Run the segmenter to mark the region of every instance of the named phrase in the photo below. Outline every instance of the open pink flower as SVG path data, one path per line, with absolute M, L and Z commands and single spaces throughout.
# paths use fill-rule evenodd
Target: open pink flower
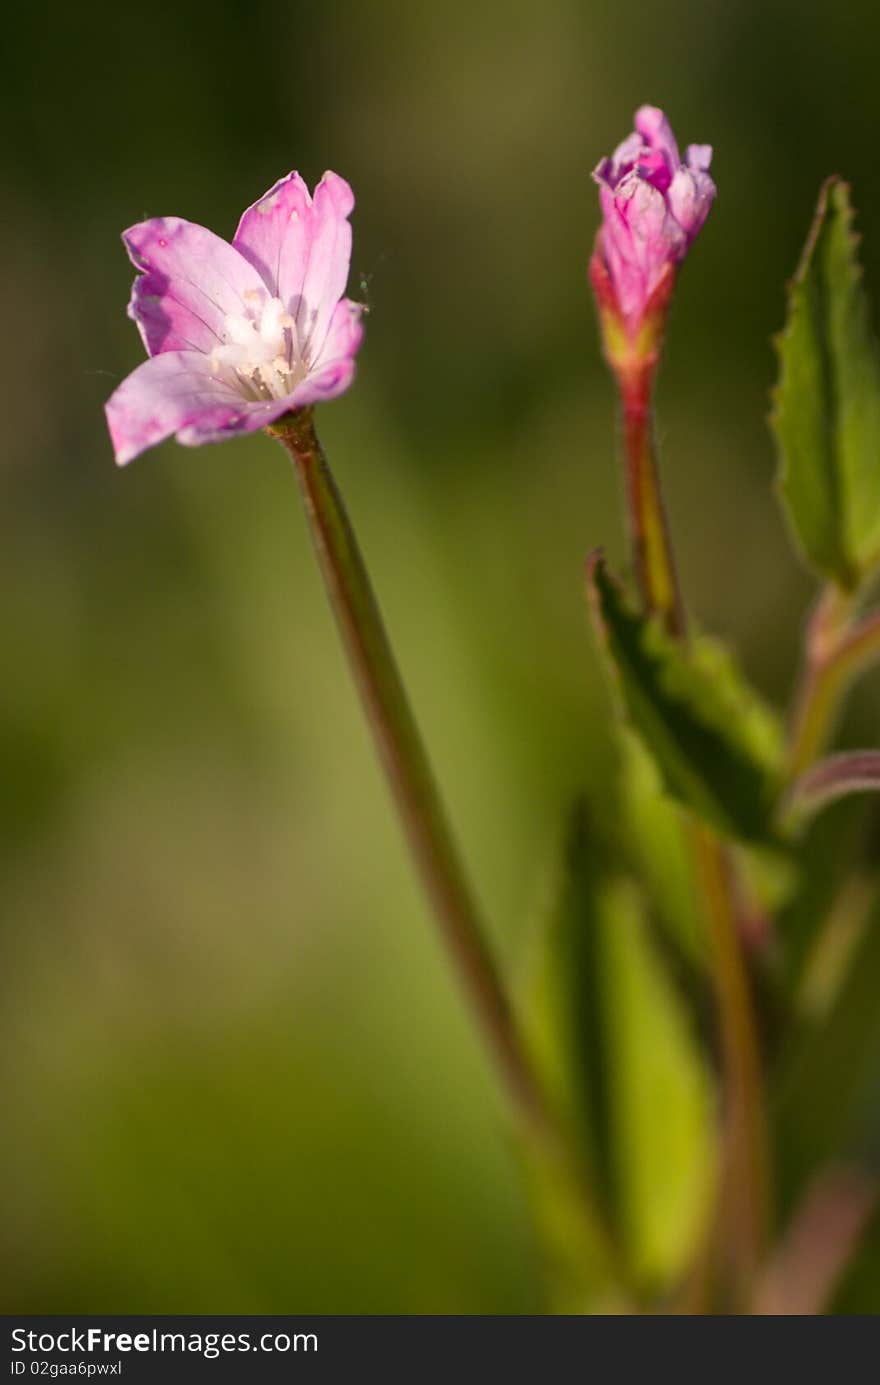
M 662 110 L 645 105 L 635 113 L 635 131 L 607 158 L 600 163 L 592 175 L 599 185 L 603 221 L 598 233 L 590 274 L 601 305 L 614 311 L 629 336 L 635 336 L 652 309 L 668 299 L 676 270 L 708 215 L 716 190 L 708 170 L 712 155 L 711 145 L 689 145 L 682 163 L 672 130 Z
M 121 465 L 173 434 L 185 445 L 198 445 L 261 429 L 289 411 L 340 395 L 351 385 L 362 335 L 361 306 L 344 297 L 350 262 L 353 195 L 346 181 L 332 172 L 325 173 L 312 198 L 299 173 L 292 172 L 243 214 L 231 245 L 201 226 L 176 218 L 153 218 L 129 229 L 122 238 L 138 271 L 129 307 L 150 357 L 122 382 L 105 406 L 116 461 Z

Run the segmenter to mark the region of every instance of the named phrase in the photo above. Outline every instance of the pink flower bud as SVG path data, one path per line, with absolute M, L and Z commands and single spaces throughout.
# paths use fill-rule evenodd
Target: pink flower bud
M 709 212 L 716 190 L 708 169 L 712 155 L 711 145 L 690 145 L 682 162 L 672 130 L 662 111 L 645 105 L 635 115 L 635 130 L 609 157 L 600 162 L 593 175 L 598 184 L 603 220 L 598 231 L 590 271 L 602 315 L 608 349 L 610 328 L 632 346 L 639 337 L 658 338 L 676 272 Z

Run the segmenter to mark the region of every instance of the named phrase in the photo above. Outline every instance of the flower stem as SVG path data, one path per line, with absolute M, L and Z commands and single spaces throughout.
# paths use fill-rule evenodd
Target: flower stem
M 708 917 L 715 990 L 720 1022 L 725 1086 L 724 1135 L 718 1214 L 714 1219 L 718 1233 L 723 1231 L 738 1283 L 734 1286 L 741 1301 L 746 1299 L 762 1253 L 769 1206 L 769 1170 L 762 1065 L 756 1018 L 748 978 L 733 853 L 712 833 L 697 824 L 692 833 L 694 857 Z M 652 415 L 652 388 L 657 359 L 649 355 L 641 362 L 634 360 L 615 369 L 621 395 L 629 525 L 636 572 L 645 611 L 659 617 L 670 634 L 683 641 L 686 637 L 686 621 L 655 455 Z
M 620 1275 L 617 1253 L 594 1196 L 591 1182 L 556 1115 L 524 1045 L 505 990 L 485 940 L 482 923 L 460 860 L 393 654 L 359 546 L 314 427 L 311 409 L 295 412 L 268 430 L 288 451 L 295 464 L 316 551 L 342 639 L 411 848 L 445 942 L 512 1102 L 532 1138 L 577 1192 L 580 1209 L 607 1264 Z
M 653 434 L 651 400 L 654 365 L 642 366 L 618 371 L 622 410 L 628 521 L 637 580 L 646 612 L 657 614 L 670 634 L 681 637 L 685 634 L 685 618 L 656 459 Z
M 464 876 L 422 744 L 408 702 L 357 541 L 314 429 L 311 413 L 305 413 L 276 434 L 292 455 L 326 586 L 351 665 L 408 838 L 452 956 L 474 1004 L 497 1059 L 521 1109 L 532 1119 L 541 1104 L 514 1028 L 510 1008 L 488 950 L 470 888 Z
M 878 1189 L 876 1177 L 866 1170 L 843 1164 L 826 1167 L 814 1176 L 771 1259 L 760 1277 L 753 1310 L 756 1315 L 817 1315 L 824 1311 L 841 1277 L 852 1260 L 877 1209 Z

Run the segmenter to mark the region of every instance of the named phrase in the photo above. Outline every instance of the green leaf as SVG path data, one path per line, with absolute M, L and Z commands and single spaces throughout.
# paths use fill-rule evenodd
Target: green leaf
M 808 563 L 849 590 L 857 586 L 880 559 L 880 352 L 870 327 L 847 184 L 834 177 L 823 184 L 812 229 L 790 290 L 787 325 L 777 340 L 781 376 L 774 395 L 772 421 L 780 452 L 779 485 L 793 529 Z
M 609 1144 L 606 1050 L 603 1038 L 603 997 L 598 952 L 603 896 L 610 873 L 606 854 L 593 828 L 585 801 L 579 800 L 572 812 L 560 865 L 553 879 L 550 904 L 532 937 L 525 956 L 517 990 L 519 1014 L 530 1046 L 554 1100 L 587 1148 L 609 1214 L 614 1203 L 613 1162 Z
M 610 861 L 595 831 L 584 799 L 577 801 L 572 812 L 559 861 L 555 861 L 549 895 L 521 957 L 513 991 L 517 1020 L 548 1094 L 581 1151 L 604 1222 L 617 1245 L 620 1219 L 611 1136 L 608 1085 L 610 1055 L 607 1043 L 607 998 L 602 983 L 600 949 L 601 922 Z M 553 1311 L 569 1314 L 593 1310 L 609 1285 L 609 1269 L 592 1225 L 583 1218 L 579 1192 L 540 1145 L 527 1140 L 522 1147 L 535 1221 L 542 1240 L 542 1260 Z
M 781 752 L 781 736 L 774 717 L 743 681 L 728 653 L 714 641 L 698 639 L 687 649 L 668 637 L 654 620 L 638 616 L 629 608 L 617 584 L 608 576 L 602 556 L 597 553 L 589 564 L 589 586 L 594 614 L 616 676 L 624 711 L 655 761 L 666 791 L 722 834 L 764 844 L 775 840 L 772 816 Z
M 693 1030 L 668 979 L 669 973 L 658 954 L 640 894 L 629 882 L 620 881 L 611 897 L 603 937 L 603 977 L 608 996 L 607 1042 L 614 1081 L 609 1084 L 609 1102 L 618 1181 L 622 1240 L 637 1281 L 658 1289 L 678 1278 L 690 1263 L 705 1226 L 714 1185 L 716 1097 L 706 1060 L 694 1042 Z
M 616 800 L 611 806 L 620 852 L 631 874 L 640 881 L 650 899 L 657 926 L 673 939 L 684 958 L 706 971 L 706 944 L 702 894 L 697 886 L 693 848 L 683 827 L 680 806 L 665 793 L 657 765 L 638 734 L 627 725 L 621 725 L 617 740 L 619 789 Z
M 634 1274 L 645 1284 L 669 1282 L 687 1258 L 703 1215 L 711 1160 L 713 1118 L 709 1064 L 705 1051 L 706 986 L 651 920 L 641 891 L 622 871 L 613 845 L 600 837 L 583 801 L 572 815 L 551 898 L 524 958 L 516 994 L 518 1019 L 549 1091 L 583 1147 L 608 1220 Z M 574 1305 L 596 1275 L 595 1251 L 581 1234 L 562 1189 L 534 1167 L 542 1228 L 554 1268 L 556 1303 Z M 696 1033 L 694 1019 L 702 1021 L 703 1033 Z

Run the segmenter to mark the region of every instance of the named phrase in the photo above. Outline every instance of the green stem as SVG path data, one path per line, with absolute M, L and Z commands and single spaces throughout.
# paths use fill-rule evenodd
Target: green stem
M 469 885 L 464 876 L 426 756 L 394 658 L 357 541 L 308 412 L 276 434 L 294 460 L 317 553 L 342 638 L 413 853 L 455 963 L 462 976 L 496 1058 L 521 1108 L 531 1120 L 538 1116 L 543 1105 L 512 1021 L 511 1011 L 486 943 Z
M 622 407 L 628 519 L 637 579 L 646 611 L 658 614 L 668 632 L 682 638 L 685 632 L 685 619 L 671 540 L 660 483 L 653 436 L 651 397 L 654 366 L 618 371 Z
M 745 1302 L 763 1249 L 769 1202 L 767 1137 L 760 1044 L 745 958 L 733 853 L 712 834 L 698 826 L 694 831 L 694 854 L 709 922 L 713 968 L 723 1052 L 725 1091 L 723 1162 L 719 1184 L 719 1205 L 713 1223 L 726 1234 L 739 1301 Z M 649 354 L 642 360 L 622 360 L 615 369 L 622 403 L 629 525 L 636 571 L 645 611 L 659 616 L 668 632 L 682 641 L 686 638 L 686 622 L 655 452 L 652 421 L 652 389 L 657 360 Z
M 799 775 L 810 765 L 832 736 L 844 696 L 856 676 L 880 657 L 880 613 L 876 612 L 855 621 L 851 620 L 852 598 L 834 586 L 829 586 L 821 595 L 807 628 L 803 664 L 792 716 L 787 770 L 792 777 Z
M 267 431 L 284 445 L 294 462 L 318 558 L 346 652 L 410 846 L 446 944 L 512 1102 L 541 1150 L 577 1189 L 581 1210 L 610 1266 L 619 1273 L 617 1255 L 594 1198 L 590 1180 L 550 1104 L 518 1031 L 505 989 L 485 940 L 482 923 L 444 812 L 417 726 L 414 720 L 358 543 L 314 428 L 311 409 L 293 413 Z

